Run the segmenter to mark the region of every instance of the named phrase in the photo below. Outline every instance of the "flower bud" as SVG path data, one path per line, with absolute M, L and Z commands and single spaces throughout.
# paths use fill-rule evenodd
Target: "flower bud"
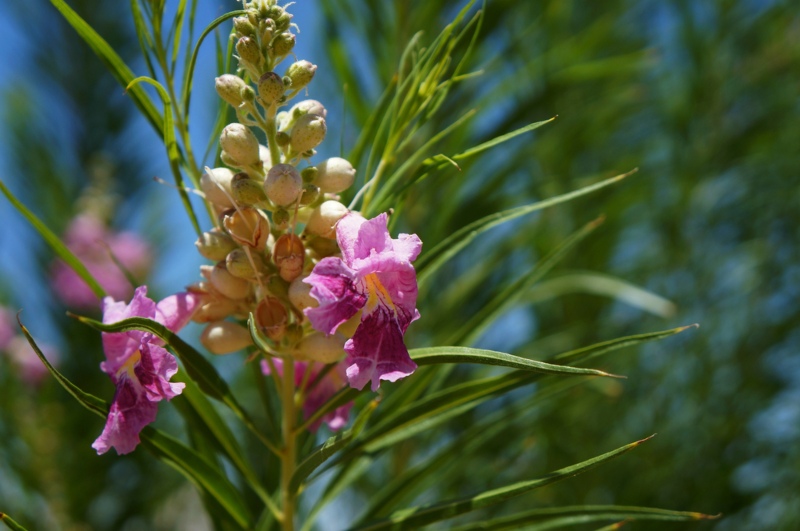
M 303 188 L 303 192 L 300 199 L 300 204 L 305 206 L 313 203 L 319 198 L 320 194 L 320 188 L 313 184 L 305 184 Z
M 264 183 L 264 188 L 266 195 L 275 205 L 282 206 L 287 206 L 292 204 L 297 200 L 301 193 L 303 188 L 302 179 L 299 173 L 294 166 L 287 164 L 277 164 L 270 169 Z
M 290 135 L 283 131 L 279 131 L 276 135 L 276 142 L 281 148 L 285 148 L 291 141 Z
M 260 254 L 252 252 L 248 254 L 246 250 L 242 248 L 237 248 L 230 252 L 225 259 L 226 268 L 230 274 L 236 277 L 249 280 L 255 279 L 260 275 L 265 275 L 267 271 L 264 261 Z
M 285 74 L 285 76 L 290 78 L 291 82 L 291 88 L 294 92 L 307 86 L 313 78 L 317 68 L 317 66 L 306 60 L 301 60 L 290 65 Z
M 232 199 L 232 189 L 231 182 L 234 174 L 229 168 L 218 168 L 210 169 L 206 167 L 206 173 L 202 175 L 200 182 L 202 191 L 203 191 L 207 200 L 216 205 L 225 208 L 230 208 L 234 206 Z
M 313 252 L 315 257 L 319 259 L 335 255 L 341 251 L 336 240 L 325 237 L 317 236 L 312 236 L 306 239 L 306 248 Z
M 236 242 L 242 245 L 246 245 L 257 250 L 263 250 L 270 234 L 270 225 L 269 220 L 263 212 L 254 208 L 245 207 L 225 214 L 223 217 L 223 225 L 227 231 Z
M 313 308 L 318 306 L 318 301 L 310 295 L 311 286 L 303 281 L 308 275 L 294 279 L 290 284 L 288 292 L 288 297 L 291 302 L 298 310 L 302 311 L 308 308 Z
M 255 26 L 249 21 L 248 17 L 241 16 L 239 17 L 234 17 L 233 21 L 233 25 L 236 32 L 238 36 L 247 36 L 251 37 L 255 35 Z
M 242 168 L 255 165 L 260 163 L 259 152 L 259 144 L 258 140 L 251 130 L 243 124 L 238 123 L 234 123 L 226 126 L 223 130 L 220 137 L 220 145 L 223 151 L 235 162 L 234 166 Z
M 281 299 L 286 299 L 288 295 L 289 283 L 277 275 L 273 275 L 268 278 L 267 283 L 267 289 L 269 293 Z
M 295 35 L 287 32 L 278 35 L 272 40 L 271 47 L 272 53 L 274 57 L 281 57 L 285 56 L 291 52 L 295 45 L 296 39 Z
M 334 157 L 324 161 L 317 166 L 318 174 L 313 182 L 318 186 L 323 193 L 339 193 L 344 191 L 350 187 L 354 182 L 356 171 L 350 162 L 345 159 L 338 157 Z
M 226 263 L 223 261 L 217 264 L 212 271 L 210 278 L 210 282 L 214 289 L 224 296 L 234 300 L 245 299 L 250 293 L 251 284 L 245 280 L 232 275 L 227 271 Z
M 292 15 L 285 11 L 281 15 L 273 19 L 276 25 L 276 29 L 280 31 L 288 30 L 290 26 L 291 22 Z
M 320 116 L 312 114 L 306 114 L 298 119 L 295 124 L 290 135 L 291 139 L 291 148 L 294 153 L 305 153 L 315 148 L 324 140 L 326 133 L 326 126 L 325 119 Z
M 218 355 L 233 353 L 249 346 L 252 344 L 252 339 L 248 330 L 242 326 L 236 323 L 228 321 L 217 321 L 208 324 L 202 333 L 200 339 L 202 344 L 212 353 Z
M 195 245 L 201 255 L 206 258 L 211 260 L 218 261 L 225 259 L 229 252 L 238 247 L 236 243 L 229 235 L 217 229 L 212 229 L 211 231 L 205 232 L 196 240 Z
M 280 208 L 273 212 L 272 217 L 273 223 L 276 227 L 281 228 L 285 228 L 288 224 L 291 218 L 290 214 L 285 208 Z
M 319 172 L 317 168 L 313 166 L 305 167 L 301 172 L 301 176 L 305 184 L 312 183 L 316 178 Z
M 198 282 L 188 287 L 187 291 L 200 296 L 200 301 L 199 306 L 192 316 L 192 321 L 200 323 L 204 323 L 221 320 L 235 313 L 239 310 L 239 303 L 224 296 L 214 289 L 210 282 Z
M 240 38 L 237 42 L 235 47 L 240 59 L 244 66 L 249 66 L 257 70 L 261 68 L 262 56 L 257 41 L 254 39 L 246 36 Z
M 238 76 L 230 74 L 225 74 L 215 79 L 215 89 L 220 97 L 235 108 L 241 106 L 244 101 L 242 97 L 242 89 L 247 87 L 246 83 Z
M 335 225 L 342 217 L 348 213 L 348 209 L 342 203 L 332 200 L 324 202 L 312 212 L 311 216 L 306 226 L 306 231 L 325 238 L 335 238 Z
M 282 78 L 276 73 L 271 71 L 262 75 L 258 82 L 258 92 L 264 106 L 267 107 L 279 100 L 284 93 L 285 89 Z
M 261 183 L 251 178 L 244 172 L 235 174 L 231 182 L 233 199 L 240 205 L 250 206 L 267 200 Z
M 254 314 L 255 321 L 257 325 L 268 337 L 274 341 L 280 341 L 284 334 L 288 319 L 288 312 L 280 300 L 274 297 L 265 297 L 258 305 Z
M 328 336 L 319 332 L 314 332 L 301 340 L 293 354 L 295 359 L 301 361 L 315 361 L 327 364 L 337 362 L 344 354 L 343 346 L 345 342 L 345 338 L 339 334 Z
M 305 255 L 305 250 L 302 242 L 299 237 L 293 234 L 283 234 L 276 242 L 273 248 L 273 261 L 278 268 L 280 277 L 286 281 L 291 282 L 302 274 Z

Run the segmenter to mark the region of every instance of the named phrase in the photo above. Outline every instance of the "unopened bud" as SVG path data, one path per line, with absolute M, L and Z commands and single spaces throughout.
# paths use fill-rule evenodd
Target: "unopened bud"
M 200 323 L 204 323 L 221 320 L 235 313 L 239 308 L 239 303 L 222 295 L 214 289 L 210 282 L 198 282 L 188 287 L 187 291 L 200 297 L 199 307 L 192 316 L 192 321 Z
M 274 18 L 277 30 L 282 31 L 288 30 L 290 26 L 292 16 L 288 12 L 284 12 L 283 14 L 276 18 Z
M 285 75 L 291 79 L 291 90 L 299 90 L 307 86 L 313 78 L 317 68 L 317 66 L 306 60 L 302 60 L 296 62 L 289 66 Z
M 225 214 L 223 217 L 223 224 L 226 230 L 236 242 L 242 245 L 246 245 L 257 250 L 262 250 L 266 247 L 266 243 L 270 233 L 270 225 L 269 220 L 265 214 L 260 210 L 253 208 L 245 207 Z
M 255 28 L 253 24 L 249 21 L 248 17 L 240 16 L 242 17 L 234 17 L 233 22 L 234 28 L 238 36 L 247 36 L 251 37 L 255 35 Z
M 276 134 L 276 143 L 282 148 L 287 147 L 291 139 L 289 135 L 285 131 L 281 131 Z
M 258 140 L 251 130 L 245 125 L 238 123 L 234 123 L 226 126 L 223 130 L 220 136 L 220 145 L 223 151 L 235 162 L 234 166 L 242 168 L 252 166 L 260 163 L 259 152 L 259 144 Z
M 343 346 L 344 348 L 345 338 L 339 334 L 328 336 L 319 332 L 315 332 L 305 337 L 298 345 L 294 353 L 295 359 L 302 361 L 315 361 L 327 364 L 337 362 L 344 354 Z
M 229 168 L 213 168 L 215 169 L 206 168 L 206 173 L 201 176 L 200 184 L 207 200 L 216 205 L 225 208 L 229 208 L 234 206 L 232 199 L 232 187 L 231 182 L 234 174 Z
M 234 175 L 231 183 L 232 189 L 232 195 L 237 204 L 241 205 L 250 206 L 265 201 L 266 197 L 261 183 L 251 178 L 244 172 Z
M 313 166 L 305 167 L 301 172 L 301 176 L 305 184 L 312 183 L 315 179 L 319 172 L 317 168 Z
M 280 277 L 286 281 L 291 282 L 302 274 L 305 255 L 305 250 L 302 242 L 299 237 L 293 234 L 283 234 L 275 243 L 272 254 L 273 261 L 279 270 Z
M 215 79 L 215 89 L 220 97 L 235 108 L 238 108 L 244 101 L 242 97 L 242 89 L 247 87 L 246 83 L 238 76 L 230 74 L 225 74 Z
M 306 238 L 306 247 L 313 252 L 316 258 L 321 259 L 329 256 L 333 256 L 340 252 L 337 241 L 334 239 L 330 239 L 326 237 L 316 236 Z
M 288 295 L 289 283 L 281 278 L 279 275 L 273 275 L 268 278 L 267 283 L 267 288 L 268 292 L 277 297 L 281 299 L 285 299 Z
M 237 300 L 246 298 L 250 293 L 251 284 L 245 280 L 231 275 L 227 269 L 226 264 L 223 260 L 215 266 L 211 274 L 210 279 L 211 285 L 221 294 L 231 299 Z
M 212 229 L 211 231 L 205 232 L 196 240 L 195 245 L 201 255 L 206 258 L 211 260 L 218 261 L 225 259 L 229 252 L 238 247 L 236 243 L 229 235 L 217 229 Z
M 304 333 L 303 327 L 298 323 L 290 323 L 286 328 L 284 339 L 291 345 L 295 344 L 300 341 L 303 337 Z
M 233 353 L 249 346 L 252 344 L 252 339 L 248 330 L 242 326 L 236 323 L 228 321 L 217 321 L 208 324 L 202 333 L 200 339 L 202 344 L 212 353 L 218 355 Z
M 291 52 L 295 45 L 296 39 L 295 35 L 287 32 L 278 35 L 273 39 L 271 48 L 273 56 L 277 58 L 285 56 Z
M 277 164 L 270 169 L 264 183 L 264 188 L 266 195 L 275 205 L 282 206 L 287 206 L 293 204 L 299 197 L 303 187 L 302 180 L 298 171 L 294 166 L 287 164 Z
M 320 188 L 313 184 L 305 184 L 303 188 L 303 192 L 300 201 L 300 205 L 308 205 L 315 202 L 319 198 L 320 194 Z
M 241 91 L 241 96 L 244 101 L 251 103 L 255 101 L 255 92 L 253 88 L 249 86 L 245 86 Z
M 254 39 L 246 36 L 240 38 L 237 42 L 235 47 L 240 59 L 244 66 L 250 66 L 256 69 L 260 68 L 262 60 L 262 56 L 257 41 Z
M 334 157 L 324 161 L 317 166 L 318 174 L 313 182 L 318 186 L 323 193 L 339 193 L 345 191 L 354 183 L 356 171 L 350 162 L 345 159 L 338 157 Z
M 258 305 L 254 314 L 255 321 L 257 325 L 268 337 L 274 341 L 280 341 L 284 334 L 288 319 L 288 312 L 280 300 L 274 297 L 265 297 Z
M 272 215 L 273 224 L 279 228 L 284 228 L 289 222 L 291 218 L 290 214 L 287 210 L 283 208 L 278 208 Z
M 320 116 L 312 114 L 306 114 L 297 120 L 291 132 L 291 148 L 294 153 L 303 153 L 313 149 L 319 145 L 324 140 L 326 133 L 326 126 L 325 119 Z
M 281 76 L 274 72 L 267 72 L 261 76 L 258 82 L 258 89 L 259 95 L 265 107 L 269 106 L 276 102 L 284 93 L 285 88 Z
M 266 274 L 266 267 L 260 254 L 253 252 L 248 253 L 244 248 L 237 248 L 229 253 L 225 260 L 226 268 L 230 274 L 236 277 L 249 280 L 258 278 L 257 276 Z
M 308 308 L 313 308 L 318 306 L 318 301 L 310 295 L 310 293 L 312 286 L 302 281 L 308 276 L 303 276 L 293 280 L 289 286 L 288 295 L 290 301 L 298 310 L 302 311 Z
M 335 225 L 342 217 L 348 213 L 348 209 L 342 203 L 332 200 L 324 202 L 312 212 L 311 216 L 306 226 L 306 231 L 325 238 L 336 238 Z

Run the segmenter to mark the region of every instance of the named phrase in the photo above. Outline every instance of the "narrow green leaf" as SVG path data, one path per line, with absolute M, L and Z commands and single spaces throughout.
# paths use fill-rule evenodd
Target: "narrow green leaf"
M 694 324 L 666 330 L 622 337 L 584 347 L 566 352 L 556 355 L 553 359 L 575 363 L 584 361 L 604 354 L 611 351 L 636 345 L 646 342 L 662 339 L 682 332 L 689 329 L 698 328 L 699 324 Z
M 151 59 L 150 52 L 154 47 L 153 39 L 150 33 L 142 14 L 138 0 L 130 0 L 131 11 L 137 36 L 141 51 L 141 54 L 144 59 L 151 77 L 156 78 L 156 73 Z
M 555 471 L 540 478 L 521 482 L 488 491 L 472 496 L 444 502 L 429 506 L 413 507 L 397 511 L 387 518 L 362 527 L 354 528 L 364 531 L 417 529 L 421 526 L 447 519 L 510 499 L 530 491 L 585 472 L 603 463 L 635 448 L 650 438 L 649 437 L 621 447 L 591 459 Z
M 413 349 L 409 351 L 411 358 L 419 365 L 445 364 L 462 364 L 467 363 L 500 366 L 548 374 L 592 375 L 619 378 L 621 377 L 599 370 L 551 364 L 495 351 L 454 346 Z
M 465 226 L 443 240 L 430 251 L 421 255 L 415 265 L 418 272 L 419 283 L 424 283 L 429 276 L 482 233 L 494 227 L 527 214 L 562 203 L 593 192 L 616 183 L 637 171 L 633 171 L 613 177 L 568 193 L 535 203 L 510 209 L 487 216 Z
M 57 235 L 53 232 L 34 214 L 18 200 L 6 186 L 4 182 L 0 179 L 0 190 L 20 213 L 24 216 L 34 229 L 38 232 L 59 258 L 75 271 L 78 275 L 90 288 L 95 295 L 99 298 L 105 297 L 106 292 L 83 264 L 64 244 Z
M 90 47 L 106 66 L 112 74 L 123 87 L 127 86 L 135 77 L 130 69 L 105 40 L 87 23 L 63 0 L 49 0 L 58 9 L 67 21 L 79 35 Z M 141 88 L 137 87 L 128 92 L 137 106 L 160 136 L 164 133 L 163 120 L 150 99 Z
M 27 531 L 27 529 L 18 523 L 14 520 L 7 514 L 3 512 L 0 512 L 0 519 L 7 527 L 13 531 Z
M 185 11 L 186 7 L 186 0 L 180 0 L 174 18 L 174 35 L 172 41 L 172 52 L 170 74 L 174 75 L 178 57 L 181 46 L 182 29 L 183 29 Z
M 368 470 L 373 461 L 368 455 L 363 457 L 346 462 L 343 466 L 339 467 L 334 477 L 325 487 L 324 493 L 310 511 L 300 531 L 310 531 L 321 510 L 329 503 L 335 499 L 353 482 Z
M 316 411 L 308 418 L 303 421 L 297 429 L 299 431 L 306 429 L 330 412 L 343 405 L 354 400 L 362 391 L 352 388 L 348 386 L 343 388 L 331 397 Z
M 506 134 L 494 138 L 488 141 L 473 147 L 451 157 L 456 161 L 465 160 L 512 139 L 520 135 L 534 130 L 555 120 L 557 116 L 549 119 L 533 123 Z
M 659 521 L 697 521 L 715 519 L 720 515 L 710 515 L 694 512 L 674 511 L 657 508 L 607 505 L 605 506 L 571 506 L 536 509 L 477 523 L 457 527 L 452 531 L 495 531 L 525 529 L 546 529 L 558 522 L 558 526 L 605 520 L 636 520 Z M 529 527 L 522 525 L 538 520 L 547 520 L 541 528 L 537 526 Z

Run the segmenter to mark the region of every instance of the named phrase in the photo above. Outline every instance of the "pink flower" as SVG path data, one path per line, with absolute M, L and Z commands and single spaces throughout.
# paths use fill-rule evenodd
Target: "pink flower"
M 361 320 L 352 338 L 345 343 L 346 361 L 349 365 L 346 372 L 350 386 L 361 390 L 370 380 L 372 391 L 378 390 L 381 380 L 395 381 L 411 374 L 417 367 L 410 357 L 403 341 L 403 337 L 410 323 L 420 317 L 416 308 L 417 290 L 416 273 L 411 263 L 419 254 L 423 242 L 416 235 L 400 234 L 399 239 L 391 239 L 387 227 L 387 214 L 382 214 L 371 220 L 367 220 L 357 213 L 349 213 L 339 221 L 336 228 L 337 239 L 343 258 L 328 257 L 320 261 L 304 281 L 312 286 L 311 295 L 319 301 L 319 307 L 304 310 L 314 328 L 327 334 L 333 334 L 337 328 L 363 308 Z
M 304 418 L 309 418 L 337 392 L 344 386 L 343 366 L 339 364 L 331 370 L 323 377 L 319 379 L 319 374 L 323 366 L 312 362 L 310 367 L 304 362 L 295 362 L 295 386 L 300 387 L 303 381 L 307 381 L 306 388 L 306 396 L 303 406 Z M 315 432 L 324 421 L 332 431 L 338 431 L 346 425 L 353 403 L 350 402 L 337 408 L 309 426 L 311 432 Z M 283 361 L 279 358 L 272 358 L 278 374 L 283 375 Z M 261 360 L 262 372 L 266 375 L 270 374 L 270 367 L 266 360 Z M 305 374 L 306 370 L 311 370 L 311 374 L 306 379 Z
M 97 218 L 88 214 L 82 214 L 73 219 L 66 231 L 64 237 L 65 244 L 83 263 L 92 275 L 111 297 L 119 300 L 129 297 L 133 288 L 124 273 L 112 259 L 109 252 L 129 271 L 135 274 L 142 274 L 146 272 L 151 262 L 150 248 L 142 239 L 130 232 L 117 233 L 110 230 Z M 51 283 L 54 290 L 67 305 L 78 308 L 96 308 L 98 300 L 90 288 L 69 266 L 59 260 L 53 265 Z
M 177 361 L 163 346 L 163 342 L 151 333 L 136 330 L 118 333 L 102 333 L 102 339 L 106 359 L 100 366 L 109 376 L 117 388 L 103 432 L 92 445 L 100 455 L 114 447 L 119 455 L 133 451 L 140 441 L 139 434 L 144 427 L 155 420 L 158 402 L 164 399 L 168 400 L 180 394 L 185 384 L 168 382 L 178 369 Z M 143 286 L 137 288 L 130 304 L 115 301 L 110 296 L 103 299 L 103 323 L 110 324 L 132 317 L 143 317 L 155 320 L 174 332 L 186 325 L 197 306 L 197 296 L 183 292 L 166 298 L 157 304 L 146 296 L 147 288 Z

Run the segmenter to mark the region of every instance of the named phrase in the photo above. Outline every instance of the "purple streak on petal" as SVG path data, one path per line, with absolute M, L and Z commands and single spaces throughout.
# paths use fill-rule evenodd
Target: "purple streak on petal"
M 179 293 L 165 298 L 156 305 L 156 320 L 161 323 L 172 332 L 176 332 L 183 328 L 190 320 L 192 315 L 199 305 L 200 299 L 198 295 L 191 293 Z
M 118 385 L 103 432 L 91 446 L 100 454 L 106 453 L 113 446 L 120 455 L 132 452 L 140 441 L 139 432 L 148 424 L 155 420 L 157 411 L 157 403 L 149 401 L 137 384 L 126 377 L 122 377 Z
M 380 306 L 370 314 L 363 314 L 361 322 L 352 338 L 346 342 L 344 349 L 348 355 L 346 361 L 349 365 L 346 372 L 350 386 L 361 390 L 371 380 L 371 388 L 374 392 L 380 387 L 380 380 L 395 381 L 413 373 L 417 366 L 411 359 L 404 344 L 402 323 L 406 328 L 411 321 L 412 315 L 399 317 L 386 308 Z
M 307 308 L 305 312 L 315 329 L 327 334 L 333 334 L 337 327 L 355 315 L 366 303 L 366 295 L 359 292 L 354 282 L 356 274 L 343 261 L 337 258 L 329 257 L 320 261 L 315 267 L 312 272 L 303 282 L 312 286 L 310 295 L 319 301 L 319 306 L 315 308 Z
M 185 387 L 183 382 L 170 383 L 169 379 L 177 373 L 178 367 L 175 357 L 159 345 L 144 343 L 141 348 L 141 360 L 134 368 L 135 374 L 148 400 L 155 402 L 165 399 L 169 400 L 180 394 Z
M 354 212 L 350 212 L 340 219 L 336 226 L 336 232 L 337 242 L 342 253 L 343 259 L 346 264 L 351 265 L 354 258 L 354 251 L 359 234 L 359 228 L 367 221 L 359 214 Z

